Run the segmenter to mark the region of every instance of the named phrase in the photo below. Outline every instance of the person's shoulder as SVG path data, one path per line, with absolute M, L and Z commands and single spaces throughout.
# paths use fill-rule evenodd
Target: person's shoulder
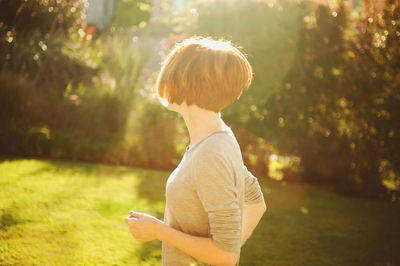
M 207 157 L 209 159 L 216 157 L 229 157 L 233 156 L 238 153 L 240 153 L 240 149 L 236 140 L 235 136 L 230 132 L 219 132 L 214 134 L 209 137 L 198 146 L 193 152 L 194 157 L 201 158 Z
M 229 132 L 219 132 L 212 135 L 204 141 L 203 145 L 199 145 L 198 150 L 200 150 L 204 152 L 215 151 L 225 151 L 231 149 L 234 145 L 236 140 L 234 136 Z

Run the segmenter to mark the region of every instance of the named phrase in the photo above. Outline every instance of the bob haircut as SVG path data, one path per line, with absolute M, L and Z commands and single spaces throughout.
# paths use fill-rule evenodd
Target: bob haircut
M 163 61 L 161 69 L 156 82 L 156 89 L 158 93 L 158 98 L 162 104 L 171 103 L 175 103 L 180 104 L 185 101 L 188 106 L 194 104 L 201 108 L 219 113 L 226 106 L 236 101 L 241 95 L 244 89 L 248 89 L 253 79 L 253 70 L 245 55 L 236 47 L 228 41 L 222 39 L 216 40 L 210 37 L 194 36 L 176 44 Z

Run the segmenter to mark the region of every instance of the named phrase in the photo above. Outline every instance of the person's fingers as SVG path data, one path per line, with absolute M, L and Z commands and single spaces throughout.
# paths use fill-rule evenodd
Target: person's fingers
M 133 224 L 137 221 L 137 218 L 132 217 L 128 216 L 125 218 L 125 220 L 128 225 Z
M 143 217 L 143 214 L 139 212 L 136 212 L 132 210 L 128 213 L 130 213 L 130 216 L 132 216 L 136 218 L 140 218 Z

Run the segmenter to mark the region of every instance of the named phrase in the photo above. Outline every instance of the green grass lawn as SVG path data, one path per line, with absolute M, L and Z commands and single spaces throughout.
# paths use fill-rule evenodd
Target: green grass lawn
M 157 241 L 138 243 L 132 238 L 124 221 L 131 209 L 151 214 L 162 219 L 164 207 L 164 188 L 169 172 L 144 170 L 136 168 L 110 166 L 95 164 L 50 160 L 3 158 L 0 162 L 0 264 L 29 265 L 35 264 L 48 265 L 62 264 L 75 265 L 100 264 L 113 265 L 161 265 L 161 244 Z M 400 207 L 390 202 L 366 200 L 341 196 L 315 186 L 297 183 L 287 183 L 268 180 L 260 180 L 267 203 L 268 209 L 259 225 L 242 250 L 240 265 L 400 265 Z

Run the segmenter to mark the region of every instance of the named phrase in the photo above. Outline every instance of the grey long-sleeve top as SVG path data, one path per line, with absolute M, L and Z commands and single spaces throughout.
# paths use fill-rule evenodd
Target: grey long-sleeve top
M 224 250 L 237 253 L 240 257 L 241 239 L 242 217 L 243 203 L 250 204 L 264 201 L 264 197 L 256 177 L 251 173 L 243 163 L 240 147 L 234 135 L 231 130 L 221 130 L 214 133 L 197 143 L 185 153 L 180 163 L 168 178 L 166 188 L 166 203 L 164 217 L 164 221 L 168 226 L 192 235 L 206 237 L 211 237 L 215 245 Z M 162 265 L 209 265 L 194 258 L 166 242 L 162 242 Z

